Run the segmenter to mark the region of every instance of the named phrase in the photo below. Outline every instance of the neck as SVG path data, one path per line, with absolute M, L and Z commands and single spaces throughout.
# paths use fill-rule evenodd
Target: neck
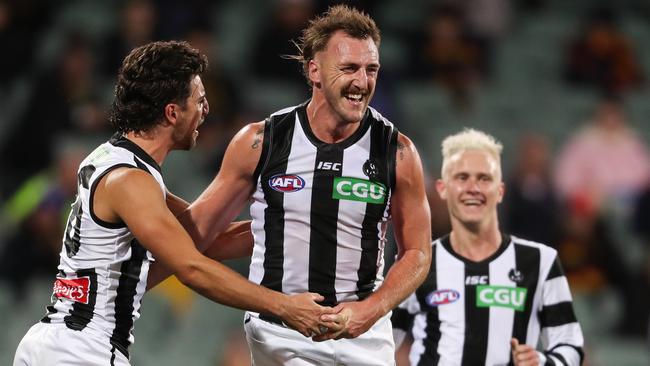
M 314 93 L 311 100 L 307 106 L 306 111 L 310 127 L 315 136 L 320 140 L 327 143 L 335 143 L 343 141 L 352 135 L 359 127 L 361 121 L 343 121 L 338 117 L 324 97 L 321 96 L 320 93 Z
M 126 138 L 136 144 L 148 154 L 161 166 L 166 157 L 172 149 L 169 139 L 162 138 L 160 130 L 153 129 L 149 131 L 135 132 L 130 132 L 126 134 Z
M 470 228 L 462 224 L 452 220 L 452 231 L 450 235 L 451 246 L 456 253 L 470 260 L 478 262 L 483 260 L 494 254 L 499 248 L 502 241 L 502 237 L 498 227 L 498 223 L 495 223 L 476 228 Z

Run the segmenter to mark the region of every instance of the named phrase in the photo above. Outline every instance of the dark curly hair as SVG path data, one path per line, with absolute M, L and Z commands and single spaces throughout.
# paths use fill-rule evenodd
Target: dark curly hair
M 125 58 L 119 70 L 109 121 L 116 130 L 123 133 L 145 131 L 160 123 L 164 114 L 164 106 L 170 103 L 177 103 L 184 107 L 186 100 L 190 94 L 190 83 L 193 76 L 202 74 L 208 67 L 207 57 L 184 41 L 167 41 L 165 42 L 152 42 L 134 49 Z
M 284 57 L 294 59 L 300 62 L 303 68 L 303 73 L 309 82 L 308 72 L 309 68 L 309 61 L 313 59 L 316 53 L 325 49 L 330 38 L 337 31 L 341 30 L 351 37 L 359 39 L 371 38 L 378 48 L 381 40 L 380 31 L 373 19 L 366 14 L 354 8 L 344 5 L 336 5 L 330 7 L 325 14 L 310 21 L 308 27 L 303 30 L 299 42 L 295 43 L 298 50 L 299 55 L 289 55 Z

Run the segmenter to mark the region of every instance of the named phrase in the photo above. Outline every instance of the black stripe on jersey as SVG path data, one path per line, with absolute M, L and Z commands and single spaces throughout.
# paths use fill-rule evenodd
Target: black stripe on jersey
M 551 305 L 547 305 L 543 307 L 539 314 L 540 323 L 542 327 L 552 327 L 577 322 L 572 305 L 571 301 L 567 301 Z
M 58 300 L 59 299 L 54 296 L 54 294 L 52 294 L 51 301 L 51 305 L 47 306 L 46 308 L 47 312 L 45 316 L 41 319 L 41 322 L 45 323 L 49 323 L 51 322 L 51 318 L 49 316 L 54 314 L 58 312 L 54 305 Z M 60 270 L 58 270 L 58 276 L 61 277 L 66 277 L 66 275 L 64 271 Z
M 339 205 L 339 200 L 332 198 L 332 193 L 335 177 L 341 177 L 342 171 L 321 170 L 314 166 L 314 173 L 312 187 L 310 222 L 310 242 L 308 287 L 310 292 L 319 293 L 325 297 L 324 304 L 332 305 L 337 302 L 335 287 L 337 251 L 337 228 Z M 343 150 L 332 144 L 319 147 L 316 154 L 315 164 L 321 161 L 343 164 Z
M 430 306 L 426 301 L 427 296 L 432 292 L 438 290 L 437 281 L 437 274 L 436 265 L 437 247 L 433 245 L 431 263 L 429 273 L 423 284 L 416 290 L 416 295 L 421 309 L 427 311 L 425 332 L 426 336 L 423 341 L 424 351 L 417 365 L 424 366 L 437 365 L 439 361 L 440 356 L 437 351 L 439 342 L 441 337 L 439 313 L 437 306 Z
M 397 144 L 398 132 L 397 128 L 392 128 L 389 138 L 388 156 L 387 160 L 388 164 L 388 177 L 390 184 L 391 189 L 394 189 L 396 185 L 396 166 L 397 148 Z
M 114 366 L 115 364 L 114 362 L 116 357 L 115 352 L 115 347 L 114 345 L 111 349 L 111 353 L 110 366 Z
M 131 258 L 123 262 L 120 269 L 121 274 L 119 278 L 115 301 L 115 328 L 110 339 L 110 343 L 123 353 L 128 359 L 128 349 L 129 343 L 128 339 L 133 325 L 133 314 L 135 306 L 134 302 L 138 284 L 139 284 L 143 261 L 146 257 L 146 249 L 140 245 L 136 239 L 131 240 Z
M 357 286 L 357 295 L 360 300 L 364 299 L 374 291 L 375 282 L 377 275 L 377 267 L 379 252 L 379 230 L 377 223 L 381 221 L 388 202 L 389 193 L 387 190 L 386 195 L 386 199 L 383 204 L 377 204 L 367 203 L 365 215 L 362 225 L 361 238 L 361 255 L 359 268 L 357 272 L 358 277 Z M 384 162 L 389 160 L 390 155 L 386 156 L 386 152 L 390 153 L 390 149 L 386 149 L 386 145 L 391 139 L 390 129 L 384 128 L 384 124 L 378 121 L 373 121 L 374 126 L 371 127 L 369 161 L 373 162 L 378 170 L 378 176 L 374 177 L 369 176 L 368 179 L 372 181 L 385 182 L 391 182 L 389 177 L 388 166 Z
M 565 343 L 559 343 L 549 350 L 547 351 L 550 352 L 557 353 L 556 350 L 561 347 L 568 347 L 572 349 L 576 352 L 577 352 L 580 358 L 580 363 L 579 361 L 580 366 L 583 362 L 584 358 L 584 353 L 582 348 L 577 346 Z
M 548 352 L 547 355 L 548 356 L 552 356 L 560 361 L 561 364 L 565 366 L 568 366 L 568 364 L 566 360 L 561 354 L 553 352 Z M 547 361 L 549 359 L 547 356 Z
M 76 199 L 72 206 L 66 227 L 63 241 L 66 251 L 67 256 L 71 258 L 77 254 L 80 247 L 81 218 L 83 214 L 83 209 L 79 190 L 89 188 L 89 181 L 92 175 L 96 171 L 96 167 L 92 165 L 86 165 L 80 169 L 77 178 L 77 186 L 78 191 Z
M 286 173 L 291 146 L 291 140 L 295 125 L 295 112 L 284 115 L 272 117 L 265 127 L 264 143 L 269 145 L 268 155 L 273 154 L 273 163 L 269 163 L 260 174 L 260 184 L 262 188 L 267 206 L 264 213 L 265 248 L 264 257 L 264 274 L 260 284 L 275 291 L 282 291 L 282 286 L 284 255 L 284 197 L 284 193 L 276 191 L 269 186 L 269 181 L 273 176 Z M 273 135 L 285 137 L 273 139 Z
M 463 346 L 462 365 L 466 366 L 484 364 L 488 346 L 488 336 L 487 332 L 489 328 L 490 307 L 477 307 L 477 285 L 467 284 L 466 282 L 465 287 L 465 340 Z M 478 263 L 474 263 L 466 262 L 465 269 L 465 278 L 472 276 L 487 276 L 489 279 L 489 262 L 483 261 Z
M 521 269 L 521 272 L 526 274 L 522 281 L 516 284 L 517 287 L 523 287 L 527 289 L 524 311 L 515 311 L 513 324 L 512 337 L 515 338 L 522 344 L 527 343 L 527 331 L 532 309 L 533 302 L 536 292 L 538 282 L 540 267 L 540 250 L 534 247 L 513 243 L 515 252 L 515 263 L 516 269 Z
M 64 321 L 67 327 L 74 330 L 82 330 L 89 324 L 94 315 L 94 311 L 96 302 L 97 290 L 98 285 L 97 282 L 97 275 L 94 268 L 93 268 L 76 271 L 76 275 L 78 278 L 83 277 L 89 277 L 88 303 L 86 304 L 79 302 L 73 302 L 72 307 L 68 315 L 64 317 Z
M 262 148 L 261 154 L 258 162 L 254 171 L 252 179 L 255 185 L 261 173 L 267 165 L 270 158 L 269 149 L 273 141 L 273 131 L 271 121 L 269 118 L 266 118 L 264 126 Z M 289 116 L 294 116 L 294 113 L 290 113 Z
M 126 167 L 131 168 L 135 168 L 134 166 L 129 164 L 124 163 L 120 163 L 115 165 L 108 168 L 97 177 L 94 181 L 90 189 L 89 201 L 89 205 L 90 215 L 94 222 L 103 227 L 111 229 L 115 229 L 122 228 L 126 227 L 126 224 L 122 222 L 117 223 L 113 223 L 105 221 L 96 216 L 93 208 L 94 206 L 94 196 L 98 185 L 105 176 L 112 171 L 118 168 Z
M 113 135 L 109 141 L 114 146 L 123 148 L 131 152 L 138 157 L 154 168 L 161 173 L 161 168 L 155 160 L 146 152 L 136 144 L 125 137 L 119 132 L 118 132 Z
M 558 257 L 556 257 L 554 262 L 552 266 L 546 279 L 547 281 L 555 278 L 564 276 L 564 272 L 561 265 L 560 261 Z
M 147 167 L 145 163 L 143 163 L 139 158 L 138 160 L 137 156 L 134 156 L 134 161 L 137 167 L 141 169 L 142 170 L 146 171 L 147 173 L 151 174 L 151 173 Z
M 414 320 L 414 316 L 408 312 L 408 310 L 401 308 L 395 308 L 392 313 L 391 317 L 391 321 L 393 328 L 404 330 L 406 332 L 410 332 Z

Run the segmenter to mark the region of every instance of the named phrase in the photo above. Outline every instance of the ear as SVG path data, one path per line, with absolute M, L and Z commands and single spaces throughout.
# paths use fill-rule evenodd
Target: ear
M 435 187 L 438 194 L 442 200 L 446 200 L 447 198 L 447 193 L 446 186 L 445 182 L 441 179 L 438 179 L 437 178 Z
M 499 194 L 498 201 L 496 202 L 500 203 L 504 200 L 503 199 L 505 191 L 505 184 L 502 182 L 500 182 L 499 185 Z
M 169 123 L 172 124 L 176 124 L 179 115 L 180 107 L 180 106 L 174 103 L 170 103 L 164 106 L 164 120 Z
M 320 69 L 319 65 L 315 59 L 311 59 L 308 64 L 308 76 L 313 85 L 317 87 L 320 87 L 321 79 Z

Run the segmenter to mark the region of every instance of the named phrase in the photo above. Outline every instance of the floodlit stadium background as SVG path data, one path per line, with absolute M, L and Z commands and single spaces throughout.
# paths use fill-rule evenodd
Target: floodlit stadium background
M 499 217 L 507 232 L 546 242 L 559 250 L 574 293 L 576 312 L 585 333 L 588 366 L 650 365 L 648 326 L 650 283 L 650 90 L 650 3 L 645 0 L 476 0 L 436 1 L 360 0 L 347 3 L 366 10 L 382 28 L 380 75 L 373 105 L 416 143 L 431 182 L 439 176 L 441 139 L 465 127 L 476 127 L 494 135 L 504 143 L 503 165 L 507 197 Z M 243 124 L 263 119 L 271 112 L 304 101 L 310 93 L 297 64 L 279 56 L 294 52 L 289 41 L 313 14 L 324 10 L 331 2 L 302 0 L 71 1 L 0 0 L 0 212 L 0 363 L 11 364 L 15 348 L 25 331 L 43 316 L 50 296 L 63 227 L 73 192 L 78 160 L 94 146 L 111 135 L 105 120 L 117 67 L 128 50 L 152 39 L 186 39 L 209 56 L 212 71 L 203 77 L 211 109 L 195 151 L 173 153 L 162 167 L 169 190 L 189 200 L 194 199 L 217 172 L 226 143 Z M 247 350 L 243 341 L 242 312 L 209 302 L 171 280 L 144 297 L 142 318 L 136 324 L 132 361 L 133 365 L 248 365 Z M 608 25 L 609 37 L 598 32 L 590 45 L 607 50 L 596 61 L 580 38 L 597 20 Z M 435 236 L 447 232 L 446 210 L 430 191 Z M 604 101 L 621 106 L 616 133 L 604 127 L 611 114 Z M 582 150 L 579 141 L 592 138 L 599 148 Z M 227 263 L 245 274 L 248 260 Z M 591 133 L 582 133 L 584 126 L 591 126 Z M 626 149 L 636 143 L 632 156 Z

